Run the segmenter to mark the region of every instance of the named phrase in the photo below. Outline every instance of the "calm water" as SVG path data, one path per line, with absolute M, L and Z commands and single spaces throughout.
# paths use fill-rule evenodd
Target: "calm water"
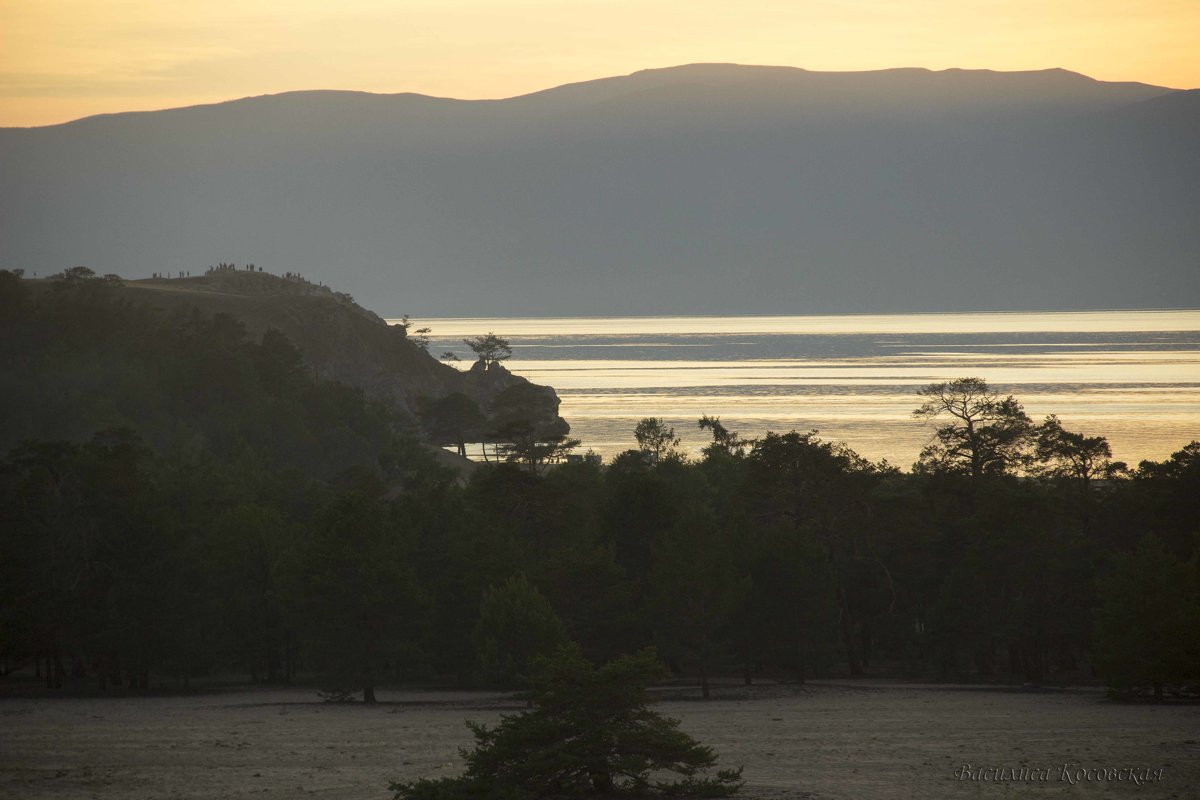
M 708 439 L 695 425 L 701 415 L 719 416 L 727 427 L 749 437 L 775 431 L 819 429 L 822 438 L 843 440 L 864 455 L 908 467 L 929 437 L 930 427 L 911 418 L 920 386 L 957 377 L 980 376 L 1002 392 L 1015 394 L 1035 420 L 1056 412 L 1069 429 L 1108 436 L 1116 458 L 1134 463 L 1143 458 L 1161 459 L 1200 435 L 1200 311 L 1121 311 L 1101 312 L 881 315 L 778 317 L 705 317 L 428 319 L 417 321 L 432 328 L 431 353 L 455 350 L 467 365 L 470 354 L 460 338 L 493 331 L 509 339 L 515 352 L 509 368 L 535 382 L 554 386 L 562 400 L 561 412 L 585 446 L 609 457 L 633 445 L 632 429 L 639 418 L 658 415 L 674 426 L 686 449 L 697 451 Z

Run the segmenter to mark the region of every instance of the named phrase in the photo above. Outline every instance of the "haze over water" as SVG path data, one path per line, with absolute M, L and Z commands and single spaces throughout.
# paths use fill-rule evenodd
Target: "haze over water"
M 808 316 L 421 319 L 432 329 L 430 352 L 456 351 L 467 366 L 471 355 L 460 339 L 492 331 L 509 339 L 514 350 L 509 368 L 535 382 L 555 387 L 562 401 L 561 413 L 583 444 L 608 458 L 634 445 L 633 428 L 639 418 L 657 415 L 675 427 L 688 451 L 697 452 L 709 439 L 695 424 L 701 415 L 719 416 L 726 427 L 750 438 L 774 431 L 819 429 L 821 438 L 844 441 L 865 456 L 908 468 L 930 436 L 931 427 L 910 417 L 921 386 L 958 377 L 979 376 L 1001 392 L 1015 394 L 1035 422 L 1054 412 L 1068 429 L 1110 438 L 1115 458 L 1134 465 L 1142 459 L 1160 460 L 1200 435 L 1200 310 Z

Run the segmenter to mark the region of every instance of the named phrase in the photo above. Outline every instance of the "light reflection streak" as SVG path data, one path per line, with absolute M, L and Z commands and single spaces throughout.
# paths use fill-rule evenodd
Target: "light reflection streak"
M 640 417 L 659 416 L 671 423 L 693 453 L 706 442 L 695 422 L 703 414 L 719 416 L 728 427 L 752 438 L 767 430 L 820 429 L 822 437 L 843 440 L 867 456 L 907 467 L 930 436 L 930 427 L 911 418 L 920 386 L 961 376 L 982 376 L 1000 391 L 1016 394 L 1035 421 L 1055 412 L 1069 429 L 1109 436 L 1117 458 L 1135 463 L 1142 458 L 1162 459 L 1200 434 L 1200 311 L 1122 311 L 1018 314 L 874 315 L 827 317 L 780 317 L 422 320 L 433 329 L 432 352 L 461 348 L 461 337 L 492 331 L 510 339 L 514 348 L 513 370 L 535 382 L 554 386 L 563 400 L 561 412 L 587 446 L 609 457 L 633 444 L 632 427 Z
M 550 335 L 643 334 L 705 334 L 722 335 L 748 333 L 788 334 L 980 333 L 1081 332 L 1156 332 L 1200 330 L 1200 310 L 1129 310 L 1123 311 L 958 313 L 883 315 L 878 314 L 789 316 L 614 317 L 478 318 L 446 318 L 420 321 L 434 328 L 439 336 L 454 338 L 476 335 L 494 329 L 506 336 Z

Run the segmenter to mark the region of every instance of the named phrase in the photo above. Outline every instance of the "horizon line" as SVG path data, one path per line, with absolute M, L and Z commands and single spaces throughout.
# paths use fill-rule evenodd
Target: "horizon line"
M 1031 75 L 1045 73 L 1061 73 L 1082 78 L 1095 83 L 1115 85 L 1135 85 L 1174 92 L 1198 90 L 1154 84 L 1133 80 L 1106 80 L 1060 66 L 1021 70 L 951 67 L 940 69 L 918 66 L 903 66 L 858 70 L 818 70 L 792 65 L 762 64 L 748 64 L 736 62 L 689 62 L 658 67 L 641 68 L 627 73 L 605 75 L 578 81 L 570 81 L 519 94 L 496 97 L 454 97 L 413 91 L 383 92 L 343 88 L 325 88 L 297 89 L 240 96 L 206 102 L 139 109 L 129 109 L 97 113 L 41 125 L 15 126 L 0 125 L 0 130 L 25 131 L 66 126 L 90 120 L 119 116 L 148 114 L 206 108 L 262 99 L 304 94 L 353 94 L 384 98 L 410 97 L 462 103 L 497 103 L 522 99 L 566 88 L 607 81 L 626 79 L 646 73 L 673 71 L 699 67 L 720 67 L 756 70 L 779 70 L 821 75 L 858 75 L 903 72 L 922 72 L 931 74 L 954 73 L 978 73 L 1008 75 Z

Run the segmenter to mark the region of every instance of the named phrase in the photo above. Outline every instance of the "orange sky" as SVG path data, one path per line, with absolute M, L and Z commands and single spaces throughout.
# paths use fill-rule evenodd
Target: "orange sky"
M 556 0 L 0 0 L 0 126 L 50 124 L 102 112 L 162 108 L 298 89 L 331 88 L 388 92 L 409 91 L 464 98 L 505 97 L 569 82 L 691 62 L 727 62 L 799 66 L 819 70 L 858 70 L 904 66 L 984 68 L 1008 70 L 1062 67 L 1107 80 L 1133 80 L 1181 88 L 1200 87 L 1200 0 Z

